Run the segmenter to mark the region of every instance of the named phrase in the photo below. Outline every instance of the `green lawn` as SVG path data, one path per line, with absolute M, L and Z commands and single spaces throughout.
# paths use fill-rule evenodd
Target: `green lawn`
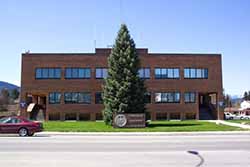
M 202 121 L 155 121 L 151 122 L 147 128 L 124 128 L 118 129 L 120 128 L 114 128 L 110 126 L 105 125 L 104 122 L 92 122 L 88 121 L 82 122 L 67 122 L 51 121 L 47 121 L 49 122 L 44 122 L 44 130 L 46 131 L 67 132 L 180 132 L 201 131 L 228 131 L 243 130 L 239 128 L 222 125 L 216 125 L 215 123 L 211 123 Z
M 228 120 L 228 122 L 237 123 L 250 125 L 250 120 Z

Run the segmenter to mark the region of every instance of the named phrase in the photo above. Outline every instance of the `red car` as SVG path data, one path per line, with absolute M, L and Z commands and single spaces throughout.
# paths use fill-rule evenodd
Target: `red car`
M 0 119 L 0 133 L 18 133 L 20 137 L 21 136 L 32 136 L 37 132 L 41 132 L 43 128 L 43 127 L 42 123 L 38 122 L 34 122 L 29 120 L 22 117 L 16 116 L 12 116 L 8 117 L 4 117 Z

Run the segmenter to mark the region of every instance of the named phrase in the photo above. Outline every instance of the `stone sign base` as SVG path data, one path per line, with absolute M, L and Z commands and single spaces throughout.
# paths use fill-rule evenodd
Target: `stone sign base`
M 122 114 L 118 114 L 114 115 L 113 120 L 113 127 L 116 128 L 145 128 L 146 126 L 146 117 L 145 113 L 135 113 L 131 114 L 126 113 Z

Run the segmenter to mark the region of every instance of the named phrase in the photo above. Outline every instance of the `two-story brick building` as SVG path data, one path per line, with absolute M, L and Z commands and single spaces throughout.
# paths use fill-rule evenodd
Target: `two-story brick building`
M 98 48 L 95 53 L 26 53 L 22 54 L 21 93 L 21 101 L 26 103 L 27 105 L 23 107 L 21 111 L 22 115 L 35 119 L 39 116 L 43 117 L 47 120 L 99 120 L 103 118 L 101 112 L 103 108 L 102 100 L 101 96 L 103 80 L 107 75 L 107 59 L 112 49 L 104 49 Z M 144 78 L 148 93 L 146 94 L 147 102 L 147 110 L 150 114 L 152 120 L 187 119 L 217 119 L 219 115 L 218 108 L 218 103 L 222 98 L 222 67 L 220 54 L 190 54 L 148 53 L 148 49 L 137 49 L 141 62 L 141 68 L 139 72 L 140 77 Z

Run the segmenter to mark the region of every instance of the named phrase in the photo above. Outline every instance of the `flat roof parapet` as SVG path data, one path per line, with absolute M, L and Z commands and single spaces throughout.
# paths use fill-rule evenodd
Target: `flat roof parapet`
M 111 52 L 111 48 L 96 48 L 95 51 L 96 54 L 99 55 L 107 55 L 108 53 L 108 56 Z M 136 48 L 138 54 L 148 54 L 148 49 L 146 48 Z

